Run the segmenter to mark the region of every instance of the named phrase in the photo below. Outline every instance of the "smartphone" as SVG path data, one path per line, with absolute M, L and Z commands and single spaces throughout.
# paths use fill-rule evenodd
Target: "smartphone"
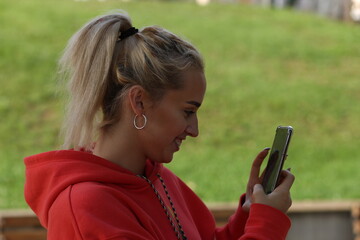
M 266 194 L 270 193 L 275 189 L 279 182 L 279 178 L 284 162 L 287 157 L 287 152 L 288 148 L 293 132 L 293 128 L 290 126 L 278 126 L 275 135 L 273 143 L 268 159 L 267 165 L 265 169 L 262 185 Z

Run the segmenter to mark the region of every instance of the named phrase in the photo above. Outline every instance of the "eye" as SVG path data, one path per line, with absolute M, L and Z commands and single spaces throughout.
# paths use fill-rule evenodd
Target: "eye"
M 186 117 L 188 117 L 196 113 L 194 112 L 196 111 L 189 110 L 184 110 Z

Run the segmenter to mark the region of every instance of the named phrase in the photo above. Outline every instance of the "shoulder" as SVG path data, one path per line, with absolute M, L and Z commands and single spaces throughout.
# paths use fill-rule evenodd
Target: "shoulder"
M 56 211 L 52 211 L 52 218 L 59 220 L 56 225 L 67 226 L 77 233 L 84 239 L 92 239 L 96 236 L 96 239 L 109 239 L 113 236 L 130 236 L 134 233 L 141 233 L 141 235 L 148 235 L 140 227 L 137 217 L 134 212 L 133 201 L 114 185 L 97 182 L 83 182 L 68 187 L 56 201 Z
M 114 191 L 114 187 L 108 185 L 100 182 L 80 182 L 82 183 L 78 183 L 71 186 L 71 190 L 70 194 L 72 199 L 82 198 L 86 196 L 87 199 L 91 197 L 96 198 L 100 197 L 100 199 L 104 193 L 107 197 L 112 192 Z
M 113 204 L 118 204 L 123 201 L 128 201 L 127 196 L 122 189 L 122 188 L 113 184 L 106 184 L 98 182 L 84 182 L 73 185 L 69 191 L 69 199 L 70 203 L 74 209 L 74 211 L 83 209 L 85 210 L 92 209 L 92 207 L 97 206 L 97 208 L 101 207 L 101 209 L 105 209 L 111 206 L 112 209 Z
M 56 238 L 60 237 L 63 239 L 88 239 L 97 234 L 102 234 L 101 239 L 106 239 L 104 233 L 116 233 L 119 231 L 113 227 L 111 223 L 114 222 L 114 218 L 126 216 L 126 215 L 131 216 L 127 209 L 117 202 L 115 191 L 111 190 L 111 187 L 97 182 L 83 182 L 69 186 L 58 195 L 49 212 L 49 223 L 48 234 Z M 93 232 L 94 229 L 99 229 L 98 233 Z M 115 203 L 117 206 L 113 207 Z
M 89 218 L 100 218 L 105 217 L 111 212 L 115 213 L 114 210 L 114 205 L 117 205 L 116 209 L 120 209 L 122 211 L 117 212 L 117 214 L 128 214 L 128 209 L 123 205 L 126 205 L 126 202 L 130 201 L 124 192 L 120 188 L 116 188 L 116 186 L 111 184 L 105 184 L 98 182 L 84 182 L 71 185 L 60 194 L 57 198 L 54 203 L 53 210 L 59 209 L 58 214 L 65 215 L 63 214 L 69 215 L 70 212 L 72 216 L 75 220 L 79 216 L 86 216 Z M 66 209 L 68 210 L 67 214 L 60 209 Z

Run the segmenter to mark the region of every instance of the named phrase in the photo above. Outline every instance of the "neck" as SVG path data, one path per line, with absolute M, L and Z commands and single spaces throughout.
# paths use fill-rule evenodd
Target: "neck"
M 108 131 L 104 132 L 99 138 L 96 144 L 94 149 L 93 154 L 103 158 L 112 162 L 132 172 L 137 175 L 143 175 L 145 170 L 146 158 L 138 148 L 139 145 L 136 140 L 133 134 L 130 134 L 129 130 L 123 129 L 118 128 L 120 127 L 115 127 Z

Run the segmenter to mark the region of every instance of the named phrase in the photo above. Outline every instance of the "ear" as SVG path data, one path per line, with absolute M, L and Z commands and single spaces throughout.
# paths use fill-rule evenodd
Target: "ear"
M 144 106 L 145 106 L 147 101 L 148 101 L 147 93 L 144 88 L 139 85 L 134 85 L 136 86 L 132 86 L 128 91 L 128 100 L 130 104 L 131 108 L 134 113 L 134 114 L 139 115 L 143 114 L 145 110 Z

